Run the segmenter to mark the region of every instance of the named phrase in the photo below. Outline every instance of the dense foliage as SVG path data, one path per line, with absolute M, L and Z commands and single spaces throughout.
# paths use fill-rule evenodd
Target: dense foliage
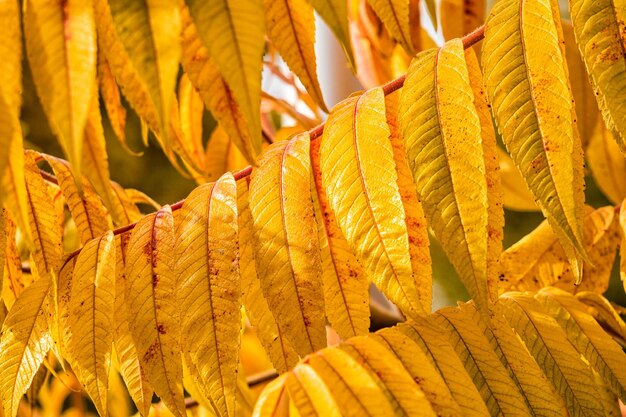
M 0 324 L 0 416 L 98 413 L 118 417 L 136 411 L 142 415 L 299 416 L 620 415 L 619 400 L 626 401 L 626 330 L 621 307 L 604 297 L 619 246 L 621 275 L 625 277 L 626 175 L 626 0 L 569 0 L 571 21 L 562 21 L 557 0 L 497 0 L 490 10 L 481 0 L 143 0 L 0 0 L 0 204 Z M 112 182 L 107 145 L 114 139 L 130 154 L 133 133 L 159 145 L 172 167 L 198 184 L 184 200 L 161 207 L 143 192 Z M 316 44 L 314 11 L 328 25 L 344 50 L 346 61 L 367 90 L 355 93 L 328 110 L 317 75 Z M 431 237 L 440 245 L 473 300 L 434 311 Z M 33 82 L 44 115 L 65 159 L 30 144 L 22 78 Z M 541 212 L 546 221 L 504 251 L 504 208 L 524 212 Z M 397 324 L 376 331 L 369 287 L 373 284 L 395 307 Z M 585 159 L 598 188 L 614 206 L 585 206 Z M 294 94 L 275 96 L 261 87 L 263 74 Z M 141 122 L 140 133 L 125 125 L 135 114 Z M 154 206 L 155 212 L 143 214 L 138 205 Z M 22 42 L 29 65 L 22 69 Z

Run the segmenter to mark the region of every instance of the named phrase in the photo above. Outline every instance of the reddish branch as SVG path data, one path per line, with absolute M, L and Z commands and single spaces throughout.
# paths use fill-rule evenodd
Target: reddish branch
M 462 38 L 463 44 L 466 49 L 476 44 L 484 38 L 485 26 L 483 25 Z M 406 73 L 398 78 L 382 86 L 384 94 L 388 95 L 400 89 L 403 85 L 406 78 Z M 321 124 L 309 131 L 310 140 L 315 140 L 322 136 L 325 124 Z M 249 166 L 232 174 L 236 181 L 250 175 L 253 168 Z M 137 223 L 135 222 L 113 230 L 113 235 L 119 235 L 127 232 L 133 229 Z M 179 210 L 183 205 L 184 199 L 171 205 L 171 211 Z M 56 182 L 56 178 L 42 170 L 42 175 L 46 179 L 52 182 Z M 69 259 L 77 256 L 81 249 L 79 249 L 69 254 Z

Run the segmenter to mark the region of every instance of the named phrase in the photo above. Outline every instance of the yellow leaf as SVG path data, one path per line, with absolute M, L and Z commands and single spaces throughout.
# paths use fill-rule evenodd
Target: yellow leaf
M 47 155 L 43 157 L 52 167 L 65 197 L 66 202 L 79 232 L 82 244 L 86 244 L 89 240 L 94 239 L 102 235 L 112 228 L 111 220 L 106 209 L 89 183 L 83 178 L 81 178 L 82 186 L 82 196 L 70 171 L 70 167 L 63 160 Z
M 414 416 L 418 414 L 424 416 L 436 416 L 426 397 L 419 387 L 405 370 L 400 361 L 380 344 L 373 341 L 364 336 L 358 336 L 350 339 L 339 347 L 360 363 L 375 380 L 394 409 L 394 415 Z
M 51 127 L 68 158 L 75 176 L 79 180 L 81 172 L 81 160 L 84 130 L 96 83 L 96 32 L 92 0 L 70 0 L 63 2 L 44 0 L 28 0 L 24 6 L 24 29 L 28 56 L 31 70 L 37 91 Z
M 0 380 L 0 398 L 3 405 L 4 416 L 11 417 L 16 417 L 21 398 L 26 392 L 39 368 L 53 344 L 52 339 L 47 329 L 46 317 L 48 313 L 46 303 L 50 281 L 47 277 L 40 277 L 34 284 L 27 288 L 11 309 L 3 324 L 0 340 L 0 363 L 2 363 L 2 370 Z
M 91 241 L 84 246 L 77 258 L 71 282 L 71 293 L 68 309 L 68 323 L 69 333 L 67 343 L 67 358 L 78 379 L 94 403 L 100 415 L 107 415 L 107 395 L 114 327 L 113 319 L 114 309 L 115 268 L 116 256 L 114 237 L 111 231 L 101 237 Z
M 591 314 L 604 328 L 607 328 L 620 337 L 622 341 L 626 341 L 626 325 L 620 315 L 615 309 L 613 304 L 600 294 L 589 291 L 582 291 L 576 294 L 576 298 L 588 307 L 587 312 Z
M 478 323 L 479 315 L 472 317 L 462 312 L 459 308 L 448 307 L 437 311 L 432 317 L 432 321 L 440 326 L 448 335 L 450 342 L 455 348 L 458 355 L 479 391 L 489 410 L 491 415 L 514 415 L 527 416 L 529 411 L 521 394 L 509 373 L 493 350 L 489 341 L 482 331 Z
M 174 267 L 174 221 L 170 206 L 165 206 L 156 213 L 142 218 L 134 229 L 128 245 L 126 256 L 125 299 L 133 302 L 127 303 L 130 330 L 142 368 L 150 384 L 158 395 L 172 412 L 180 416 L 185 416 L 185 409 L 182 382 L 182 365 L 179 342 L 180 335 L 179 306 L 177 300 L 177 278 Z
M 494 132 L 487 111 L 487 105 L 480 84 L 480 73 L 472 50 L 464 52 L 461 40 L 447 42 L 442 49 L 423 52 L 413 60 L 401 96 L 399 114 L 409 162 L 413 171 L 418 192 L 422 200 L 429 224 L 455 266 L 463 282 L 483 313 L 496 298 L 496 263 L 500 250 L 503 222 L 503 217 Z
M 4 272 L 1 297 L 4 301 L 5 306 L 10 310 L 13 304 L 24 288 L 25 284 L 21 267 L 22 264 L 18 250 L 16 239 L 17 227 L 13 218 L 9 212 L 5 212 L 5 219 L 4 232 L 6 236 L 5 257 L 5 261 L 1 266 Z
M 30 227 L 33 235 L 34 245 L 33 255 L 38 274 L 46 279 L 60 267 L 63 250 L 62 244 L 63 234 L 62 222 L 63 218 L 62 207 L 59 213 L 47 191 L 47 186 L 40 174 L 36 162 L 36 153 L 29 150 L 26 154 L 26 169 L 25 173 Z
M 523 177 L 511 158 L 505 151 L 498 147 L 497 151 L 500 164 L 500 174 L 504 195 L 503 201 L 504 205 L 507 209 L 519 211 L 539 211 L 540 209 L 535 202 L 535 200 L 526 183 Z
M 250 206 L 255 237 L 255 255 L 257 272 L 261 281 L 261 287 L 282 333 L 301 356 L 324 347 L 326 342 L 320 251 L 310 187 L 312 175 L 310 159 L 308 134 L 301 134 L 288 141 L 276 143 L 266 150 L 259 162 L 259 168 L 252 172 L 250 187 Z
M 169 146 L 169 115 L 175 96 L 175 88 L 181 51 L 180 40 L 181 27 L 180 4 L 177 0 L 156 1 L 152 0 L 142 2 L 123 0 L 109 0 L 109 14 L 104 20 L 97 19 L 101 32 L 105 33 L 103 43 L 105 55 L 113 73 L 124 90 L 135 88 L 127 82 L 124 69 L 120 68 L 120 62 L 128 58 L 128 62 L 121 64 L 127 67 L 131 65 L 146 91 L 146 95 L 155 111 L 158 119 L 156 127 L 149 118 L 145 119 L 148 125 L 162 141 L 162 146 L 167 153 Z M 134 108 L 143 119 L 142 109 L 143 105 L 133 100 L 134 93 L 125 93 Z M 124 50 L 123 54 L 118 54 L 113 42 L 119 42 Z
M 369 336 L 371 338 L 382 345 L 398 359 L 401 361 L 405 369 L 423 392 L 438 416 L 457 416 L 462 415 L 461 409 L 457 403 L 453 398 L 445 382 L 431 361 L 416 343 L 415 343 L 407 336 L 395 329 L 387 328 Z
M 198 91 L 204 103 L 216 119 L 220 122 L 228 136 L 235 144 L 247 160 L 252 164 L 256 164 L 256 156 L 260 152 L 262 143 L 261 130 L 254 130 L 253 125 L 249 124 L 247 117 L 220 72 L 217 66 L 199 37 L 198 32 L 189 15 L 189 11 L 185 7 L 182 12 L 183 27 L 182 44 L 183 51 L 182 60 L 183 67 L 190 81 Z
M 545 288 L 538 292 L 535 296 L 551 316 L 555 318 L 564 331 L 568 339 L 580 353 L 584 355 L 590 363 L 601 376 L 601 378 L 622 401 L 626 401 L 626 369 L 624 365 L 626 357 L 621 347 L 609 337 L 592 316 L 585 312 L 585 306 L 569 293 L 555 288 Z
M 622 1 L 602 0 L 591 2 L 579 0 L 570 0 L 569 4 L 574 31 L 579 50 L 585 63 L 595 91 L 598 104 L 607 127 L 615 132 L 617 141 L 622 151 L 626 151 L 626 111 L 623 107 L 623 97 L 626 90 L 626 64 L 623 27 L 623 23 L 626 16 L 626 6 Z
M 475 321 L 490 342 L 491 347 L 498 356 L 501 362 L 507 369 L 511 378 L 517 387 L 530 411 L 545 416 L 552 416 L 557 417 L 566 415 L 563 402 L 536 362 L 522 341 L 507 323 L 503 316 L 496 314 L 492 315 L 488 326 L 481 320 L 473 303 L 460 304 L 460 309 L 465 316 Z
M 504 252 L 501 257 L 500 292 L 513 289 L 522 290 L 537 290 L 545 286 L 554 285 L 572 292 L 591 290 L 601 293 L 607 289 L 619 239 L 619 228 L 614 208 L 609 206 L 594 210 L 587 206 L 584 222 L 584 243 L 589 256 L 590 262 L 584 264 L 583 273 L 583 279 L 580 285 L 575 285 L 575 278 L 562 248 L 550 225 L 545 221 L 534 230 Z
M 299 364 L 288 375 L 286 381 L 286 385 L 289 396 L 294 405 L 297 409 L 300 416 L 305 417 L 315 417 L 319 416 L 340 417 L 339 410 L 329 390 L 321 379 L 309 365 L 305 364 Z
M 315 48 L 315 21 L 312 6 L 305 0 L 264 0 L 266 24 L 268 31 L 268 35 L 273 45 L 283 58 L 293 73 L 295 73 L 315 101 L 324 111 L 328 112 L 322 94 L 317 75 Z
M 597 103 L 585 65 L 580 55 L 576 41 L 573 27 L 570 21 L 563 19 L 562 24 L 563 33 L 565 44 L 566 56 L 571 86 L 576 108 L 577 123 L 583 148 L 585 152 L 597 123 L 601 121 Z
M 252 220 L 249 205 L 248 178 L 243 178 L 237 181 L 237 198 L 239 241 L 239 262 L 243 300 L 247 315 L 251 323 L 255 327 L 261 343 L 266 351 L 271 362 L 278 372 L 285 372 L 295 366 L 299 359 L 297 354 L 278 326 L 261 289 L 261 283 L 257 273 L 254 255 L 254 240 Z
M 323 183 L 331 210 L 335 213 L 337 221 L 356 256 L 382 292 L 406 314 L 412 316 L 423 313 L 425 307 L 421 305 L 413 274 L 409 246 L 409 240 L 402 200 L 397 183 L 397 176 L 392 145 L 389 140 L 390 130 L 386 123 L 383 89 L 376 88 L 361 95 L 347 99 L 333 108 L 325 127 L 320 149 L 320 163 Z
M 568 341 L 566 336 L 553 317 L 545 312 L 533 298 L 531 294 L 513 293 L 505 293 L 500 299 L 497 305 L 498 311 L 504 315 L 509 323 L 521 337 L 541 368 L 557 390 L 564 401 L 571 416 L 603 416 L 604 412 L 591 369 L 586 363 L 580 360 L 580 355 Z
M 622 202 L 619 213 L 619 217 L 620 235 L 621 239 L 619 248 L 620 262 L 620 276 L 625 292 L 626 290 L 626 231 L 626 205 Z
M 596 183 L 605 196 L 614 204 L 619 204 L 626 196 L 626 160 L 623 153 L 622 155 L 612 133 L 605 127 L 602 120 L 598 120 L 586 150 L 586 158 Z
M 286 417 L 289 415 L 288 408 L 289 403 L 285 383 L 288 376 L 287 374 L 283 374 L 268 384 L 261 393 L 256 403 L 253 413 L 253 417 Z
M 176 270 L 180 280 L 178 310 L 185 312 L 181 319 L 181 341 L 192 377 L 205 396 L 217 404 L 217 413 L 232 416 L 235 412 L 236 372 L 237 368 L 241 325 L 240 311 L 241 305 L 240 295 L 241 291 L 238 264 L 236 185 L 232 174 L 227 173 L 215 183 L 205 184 L 197 188 L 187 197 L 179 215 L 176 233 L 177 261 Z
M 410 21 L 410 6 L 408 0 L 367 0 L 374 11 L 384 24 L 389 33 L 400 43 L 408 54 L 412 55 L 416 53 L 412 40 Z
M 141 367 L 136 346 L 133 341 L 129 326 L 130 321 L 129 308 L 130 303 L 126 303 L 125 293 L 126 271 L 125 264 L 127 247 L 130 236 L 126 233 L 116 237 L 116 269 L 115 292 L 114 321 L 114 345 L 120 373 L 126 385 L 130 395 L 143 417 L 148 415 L 153 395 L 153 390 L 145 376 L 145 370 Z
M 485 38 L 482 49 L 482 60 L 486 88 L 498 127 L 508 150 L 566 251 L 578 282 L 582 273 L 580 257 L 585 258 L 582 229 L 584 200 L 583 165 L 581 145 L 575 121 L 576 117 L 571 89 L 569 83 L 558 6 L 554 0 L 501 0 L 494 6 L 486 24 Z
M 131 154 L 136 154 L 128 148 L 125 131 L 126 125 L 126 110 L 122 104 L 119 89 L 108 62 L 102 49 L 99 49 L 98 54 L 97 74 L 99 89 L 109 121 L 115 135 L 124 149 Z
M 309 0 L 316 11 L 326 23 L 333 32 L 341 45 L 350 64 L 354 71 L 356 68 L 350 38 L 349 24 L 347 2 L 342 0 Z
M 344 339 L 357 335 L 363 335 L 368 333 L 370 324 L 369 292 L 369 280 L 361 266 L 358 262 L 336 221 L 335 215 L 330 208 L 326 192 L 322 184 L 322 177 L 319 154 L 320 140 L 311 142 L 310 151 L 315 190 L 312 192 L 316 214 L 322 262 L 322 277 L 326 315 L 333 329 Z
M 260 102 L 262 59 L 264 51 L 265 37 L 264 12 L 261 0 L 217 0 L 209 2 L 201 0 L 188 0 L 189 12 L 198 30 L 199 36 L 220 73 L 232 91 L 236 101 L 240 107 L 245 121 L 253 133 L 251 142 L 254 158 L 261 150 Z
M 332 394 L 342 416 L 349 417 L 372 416 L 394 416 L 394 410 L 372 374 L 367 372 L 360 364 L 347 353 L 337 348 L 328 348 L 307 357 L 308 363 L 322 380 Z
M 432 263 L 429 250 L 430 243 L 428 233 L 428 227 L 421 202 L 418 196 L 400 130 L 398 116 L 399 94 L 386 95 L 385 102 L 387 123 L 391 132 L 390 136 L 398 178 L 397 182 L 405 213 L 405 219 L 409 240 L 409 250 L 414 277 L 420 300 L 426 311 L 430 311 L 432 306 Z

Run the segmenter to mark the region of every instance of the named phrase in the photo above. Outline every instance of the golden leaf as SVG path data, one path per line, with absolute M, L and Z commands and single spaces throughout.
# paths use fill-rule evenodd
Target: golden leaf
M 440 326 L 448 335 L 450 341 L 481 394 L 489 410 L 491 415 L 517 415 L 524 416 L 528 415 L 529 411 L 521 394 L 509 373 L 491 347 L 490 342 L 481 330 L 478 323 L 479 318 L 478 314 L 474 317 L 463 313 L 460 309 L 449 307 L 437 311 L 432 317 L 432 321 Z
M 311 141 L 310 151 L 315 190 L 312 192 L 318 228 L 318 235 L 322 260 L 322 277 L 326 315 L 331 326 L 344 339 L 352 336 L 367 334 L 370 326 L 369 291 L 369 280 L 363 269 L 357 260 L 337 223 L 334 212 L 330 209 L 326 191 L 322 184 L 322 177 L 319 154 L 320 140 Z
M 31 70 L 37 91 L 53 132 L 57 135 L 59 141 L 77 179 L 81 177 L 81 161 L 84 131 L 89 110 L 96 87 L 96 32 L 92 0 L 70 0 L 63 2 L 52 2 L 45 0 L 28 0 L 24 6 L 24 30 L 28 56 Z
M 600 0 L 589 3 L 581 0 L 569 0 L 569 4 L 573 27 L 577 43 L 595 91 L 598 104 L 607 127 L 615 133 L 617 141 L 622 151 L 626 151 L 626 111 L 623 107 L 623 97 L 626 90 L 626 59 L 624 55 L 624 20 L 626 16 L 626 6 L 622 1 Z
M 511 210 L 522 211 L 539 211 L 540 209 L 535 202 L 535 198 L 530 191 L 523 177 L 511 158 L 505 151 L 498 147 L 497 151 L 500 164 L 500 175 L 504 194 L 503 201 L 504 207 Z
M 569 258 L 578 282 L 582 274 L 580 258 L 586 258 L 582 231 L 584 194 L 582 150 L 575 121 L 576 117 L 569 80 L 557 3 L 551 0 L 503 0 L 495 4 L 487 21 L 482 51 L 482 64 L 485 76 L 485 83 L 496 121 L 504 142 L 515 163 L 523 174 L 529 187 L 557 235 Z
M 205 396 L 216 404 L 216 413 L 232 416 L 235 412 L 236 372 L 237 368 L 241 325 L 240 310 L 241 306 L 238 258 L 237 190 L 233 175 L 228 172 L 215 183 L 205 184 L 197 188 L 187 197 L 179 215 L 176 233 L 177 262 L 176 273 L 181 277 L 177 308 L 185 313 L 181 318 L 181 346 L 185 347 L 185 360 L 194 381 Z
M 263 294 L 260 280 L 257 274 L 256 265 L 254 257 L 254 238 L 252 220 L 249 205 L 249 192 L 248 184 L 249 178 L 243 178 L 237 181 L 237 198 L 239 241 L 239 263 L 243 301 L 249 320 L 256 330 L 260 341 L 266 351 L 271 362 L 278 372 L 285 372 L 295 366 L 299 359 L 291 344 L 285 337 L 277 323 Z
M 621 347 L 608 336 L 593 317 L 587 314 L 585 306 L 572 295 L 559 289 L 550 287 L 540 290 L 535 296 L 551 316 L 555 318 L 564 331 L 568 339 L 587 359 L 611 389 L 622 401 L 626 401 L 626 369 L 623 365 L 626 358 Z
M 499 312 L 503 313 L 509 323 L 521 337 L 543 371 L 551 381 L 565 403 L 570 416 L 604 416 L 604 411 L 592 372 L 588 365 L 580 360 L 580 355 L 568 341 L 566 335 L 552 316 L 546 313 L 533 298 L 531 294 L 513 293 L 506 293 L 501 297 L 497 306 Z
M 3 324 L 0 339 L 0 362 L 3 370 L 0 374 L 0 398 L 3 405 L 4 416 L 16 417 L 20 400 L 29 387 L 39 368 L 53 344 L 51 336 L 47 329 L 46 317 L 48 313 L 46 303 L 50 282 L 49 277 L 40 277 L 35 283 L 27 288 L 12 307 Z
M 102 49 L 99 49 L 98 53 L 97 76 L 99 89 L 109 121 L 115 135 L 124 149 L 131 154 L 136 154 L 128 148 L 125 131 L 126 125 L 126 110 L 122 104 L 119 89 L 117 83 Z
M 487 111 L 487 104 L 481 87 L 480 72 L 472 50 L 464 51 L 460 39 L 446 43 L 439 51 L 431 50 L 419 54 L 412 62 L 401 96 L 399 114 L 408 157 L 429 224 L 483 313 L 496 298 L 496 263 L 500 251 L 503 223 L 502 202 L 494 132 Z
M 115 291 L 114 322 L 114 345 L 120 374 L 126 385 L 130 395 L 143 417 L 148 415 L 153 395 L 153 390 L 145 376 L 145 370 L 141 367 L 136 346 L 133 341 L 129 326 L 130 321 L 129 308 L 130 303 L 126 303 L 125 292 L 126 270 L 125 265 L 127 246 L 130 235 L 118 235 L 115 240 L 116 248 L 116 268 Z
M 174 221 L 170 206 L 165 206 L 156 213 L 142 218 L 134 229 L 127 248 L 126 259 L 125 293 L 124 300 L 133 300 L 127 304 L 130 331 L 134 341 L 140 363 L 147 379 L 155 392 L 172 412 L 180 416 L 185 416 L 185 409 L 182 382 L 182 363 L 179 343 L 180 335 L 179 306 L 177 300 L 177 278 L 174 267 Z
M 259 162 L 259 168 L 252 172 L 249 197 L 255 237 L 255 255 L 257 272 L 261 282 L 261 287 L 281 332 L 301 356 L 322 348 L 326 345 L 326 339 L 321 268 L 321 259 L 310 186 L 312 176 L 308 134 L 301 134 L 288 141 L 278 142 L 266 150 Z
M 63 250 L 62 242 L 63 232 L 62 222 L 63 218 L 62 208 L 58 210 L 47 191 L 47 185 L 42 177 L 36 164 L 36 153 L 30 150 L 26 154 L 26 167 L 25 174 L 30 228 L 33 234 L 34 248 L 33 256 L 38 274 L 46 279 L 60 267 Z
M 412 39 L 412 35 L 410 21 L 410 4 L 408 0 L 367 0 L 372 8 L 384 24 L 389 33 L 400 43 L 409 55 L 414 55 L 416 51 Z M 416 3 L 413 8 L 419 7 Z
M 265 28 L 263 16 L 264 12 L 261 0 L 217 0 L 210 2 L 199 0 L 188 0 L 189 11 L 203 44 L 231 90 L 242 112 L 243 117 L 253 134 L 251 138 L 253 152 L 251 156 L 255 157 L 260 151 L 261 142 L 260 103 L 262 58 L 264 52 L 265 36 Z
M 438 372 L 435 366 L 418 345 L 407 336 L 396 329 L 387 328 L 369 336 L 369 337 L 378 342 L 402 362 L 405 369 L 423 392 L 438 416 L 455 416 L 462 415 L 461 410 L 442 377 Z
M 331 210 L 335 213 L 337 221 L 356 256 L 381 291 L 407 315 L 413 316 L 424 313 L 425 306 L 421 305 L 412 269 L 408 235 L 401 195 L 397 183 L 397 176 L 392 145 L 389 140 L 390 130 L 386 123 L 383 89 L 376 88 L 361 95 L 347 99 L 333 108 L 325 127 L 320 149 L 320 163 L 323 183 Z
M 206 106 L 220 123 L 227 134 L 248 161 L 256 165 L 256 156 L 260 152 L 262 143 L 261 130 L 253 130 L 254 125 L 249 124 L 247 117 L 235 98 L 225 79 L 220 74 L 218 67 L 209 56 L 209 52 L 199 37 L 198 32 L 189 15 L 189 11 L 185 7 L 182 12 L 183 28 L 183 37 L 182 41 L 183 49 L 182 64 L 190 81 L 198 91 Z
M 286 381 L 286 385 L 289 396 L 294 405 L 297 409 L 300 416 L 319 416 L 340 417 L 341 415 L 337 406 L 329 390 L 321 379 L 309 365 L 305 364 L 299 364 L 288 375 Z
M 102 237 L 92 240 L 84 246 L 77 258 L 72 277 L 67 321 L 69 333 L 66 347 L 67 359 L 78 379 L 94 403 L 100 415 L 107 415 L 107 395 L 114 327 L 113 321 L 115 298 L 115 275 L 116 253 L 113 233 L 109 231 Z
M 285 384 L 288 375 L 284 374 L 269 383 L 262 392 L 257 400 L 253 413 L 253 417 L 286 417 L 289 415 L 288 406 L 289 402 Z
M 296 74 L 311 96 L 324 111 L 328 113 L 318 81 L 315 51 L 315 21 L 312 6 L 305 0 L 264 0 L 266 24 L 268 31 L 268 35 L 272 43 L 288 65 L 292 72 Z

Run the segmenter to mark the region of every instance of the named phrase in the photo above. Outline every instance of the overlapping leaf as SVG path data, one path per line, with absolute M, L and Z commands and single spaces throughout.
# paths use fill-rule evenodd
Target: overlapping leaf
M 243 113 L 244 119 L 252 132 L 252 158 L 260 152 L 261 147 L 260 102 L 262 59 L 264 49 L 265 28 L 263 16 L 263 8 L 261 0 L 220 0 L 209 2 L 198 0 L 187 0 L 190 14 L 198 30 L 199 36 L 211 57 L 219 69 L 220 74 L 226 81 Z
M 580 258 L 585 258 L 582 230 L 583 208 L 583 166 L 581 146 L 575 122 L 576 117 L 570 88 L 557 3 L 550 0 L 503 0 L 496 3 L 487 21 L 482 51 L 482 62 L 486 87 L 497 124 L 505 144 L 566 251 L 577 279 L 582 275 Z
M 36 156 L 34 152 L 27 152 L 26 157 L 27 164 L 25 174 L 30 228 L 32 232 L 34 244 L 33 258 L 39 275 L 47 278 L 60 267 L 63 250 L 62 242 L 63 236 L 62 220 L 63 213 L 58 211 L 47 190 L 47 185 L 44 181 L 35 162 Z
M 575 278 L 565 254 L 558 240 L 548 222 L 542 223 L 534 230 L 504 252 L 501 257 L 502 271 L 500 277 L 500 291 L 506 291 L 511 289 L 526 290 L 537 290 L 542 287 L 551 285 L 566 289 L 572 292 L 587 290 L 592 290 L 602 294 L 607 288 L 620 237 L 617 217 L 613 207 L 604 207 L 594 210 L 587 207 L 584 226 L 584 243 L 589 255 L 590 263 L 584 263 L 583 280 L 579 286 L 575 286 Z
M 72 277 L 67 323 L 69 332 L 66 349 L 68 361 L 77 377 L 94 403 L 100 415 L 107 415 L 107 395 L 114 328 L 113 324 L 116 252 L 113 233 L 109 231 L 108 233 L 87 243 L 78 256 Z
M 344 235 L 358 259 L 384 294 L 408 315 L 420 314 L 426 308 L 421 305 L 413 274 L 409 249 L 409 240 L 402 200 L 397 183 L 397 175 L 391 142 L 380 138 L 389 138 L 390 132 L 386 119 L 383 89 L 377 88 L 339 103 L 332 111 L 325 127 L 320 149 L 320 165 L 323 183 L 330 207 L 334 213 Z
M 411 64 L 400 101 L 399 116 L 408 157 L 430 226 L 459 273 L 460 277 L 483 311 L 496 299 L 496 263 L 500 250 L 503 222 L 502 202 L 494 134 L 481 85 L 476 59 L 471 50 L 464 52 L 461 40 L 448 42 L 441 50 L 429 50 L 417 56 Z
M 84 129 L 96 84 L 96 33 L 93 4 L 91 0 L 69 0 L 65 2 L 51 2 L 44 0 L 28 0 L 25 5 L 24 28 L 27 50 L 31 70 L 37 91 L 51 127 L 69 160 L 76 178 L 80 178 Z
M 92 187 L 84 178 L 81 178 L 81 183 L 82 195 L 71 174 L 70 167 L 63 161 L 57 158 L 50 156 L 44 157 L 52 167 L 61 188 L 64 194 L 66 202 L 79 233 L 81 241 L 83 244 L 106 233 L 106 231 L 112 228 L 111 221 L 107 211 Z
M 169 114 L 175 96 L 174 91 L 181 51 L 180 41 L 181 23 L 179 2 L 175 0 L 157 2 L 151 1 L 141 1 L 113 0 L 108 2 L 108 6 L 97 0 L 100 4 L 96 5 L 100 14 L 98 18 L 99 30 L 105 55 L 112 71 L 130 103 L 162 141 L 166 153 L 169 148 Z
M 319 84 L 317 75 L 315 49 L 315 23 L 313 9 L 307 0 L 264 0 L 266 21 L 268 36 L 289 67 L 298 77 L 315 101 L 323 110 L 327 111 Z
M 284 372 L 294 367 L 299 358 L 297 354 L 277 324 L 269 305 L 263 294 L 260 280 L 257 274 L 256 263 L 254 256 L 255 245 L 249 203 L 249 194 L 248 177 L 237 181 L 237 200 L 239 239 L 239 262 L 243 300 L 247 315 L 257 332 L 259 339 L 266 351 L 271 362 L 279 372 Z
M 319 153 L 320 140 L 311 142 L 311 162 L 314 180 L 314 188 L 313 195 L 318 231 L 322 261 L 322 277 L 326 315 L 331 325 L 342 338 L 366 334 L 369 328 L 369 280 L 365 272 L 357 260 L 336 221 L 334 212 L 330 209 L 326 191 L 322 183 Z
M 195 189 L 187 198 L 179 215 L 176 232 L 176 274 L 181 277 L 177 309 L 185 312 L 181 319 L 181 346 L 185 346 L 185 359 L 193 379 L 205 396 L 215 404 L 217 414 L 233 416 L 235 412 L 236 371 L 237 367 L 241 324 L 240 311 L 241 304 L 240 295 L 241 291 L 238 262 L 237 190 L 232 174 L 226 174 L 215 183 L 205 184 Z
M 447 331 L 450 341 L 481 394 L 489 410 L 491 415 L 527 415 L 529 411 L 522 396 L 508 372 L 492 349 L 488 340 L 478 325 L 476 318 L 463 314 L 460 309 L 447 308 L 437 311 L 432 320 Z
M 417 4 L 410 5 L 409 1 L 405 0 L 367 0 L 372 8 L 382 21 L 389 32 L 402 46 L 409 55 L 414 55 L 415 49 L 412 40 L 410 20 L 410 7 L 418 7 Z
M 529 350 L 533 355 L 546 375 L 551 381 L 566 404 L 568 412 L 573 416 L 599 416 L 604 415 L 604 410 L 592 372 L 588 364 L 580 360 L 580 353 L 570 344 L 564 331 L 560 328 L 555 319 L 545 312 L 529 294 L 513 293 L 508 293 L 503 296 L 498 304 L 499 308 L 511 325 L 525 342 Z
M 179 307 L 177 297 L 178 282 L 175 270 L 174 246 L 175 240 L 173 215 L 168 205 L 155 214 L 143 217 L 134 229 L 126 252 L 125 300 L 133 300 L 128 304 L 129 325 L 142 369 L 149 383 L 171 411 L 182 416 L 185 412 L 182 383 L 182 365 L 179 342 L 180 336 Z
M 276 143 L 265 152 L 259 166 L 252 174 L 249 194 L 256 248 L 255 253 L 256 267 L 261 283 L 261 287 L 281 331 L 301 356 L 324 347 L 326 342 L 321 270 L 322 266 L 310 186 L 312 180 L 308 134 L 302 134 L 288 141 Z
M 196 28 L 189 15 L 189 11 L 185 7 L 182 12 L 183 27 L 182 44 L 183 51 L 182 64 L 190 81 L 198 91 L 206 106 L 220 123 L 230 139 L 234 142 L 247 160 L 251 163 L 255 163 L 257 154 L 260 153 L 261 139 L 261 130 L 254 130 L 254 126 L 249 123 L 245 111 L 237 101 L 232 90 L 221 75 L 218 67 L 214 61 L 209 55 L 208 49 L 204 46 Z
M 535 198 L 530 191 L 523 177 L 509 155 L 498 146 L 498 157 L 500 164 L 500 174 L 503 191 L 503 204 L 505 208 L 518 211 L 539 211 L 540 209 L 535 202 Z
M 626 370 L 623 366 L 624 360 L 624 353 L 621 347 L 611 339 L 607 335 L 594 318 L 585 312 L 585 306 L 569 293 L 555 288 L 544 288 L 535 296 L 564 330 L 569 340 L 586 358 L 616 395 L 623 401 L 626 396 Z
M 596 93 L 598 104 L 607 127 L 615 133 L 622 151 L 626 151 L 626 111 L 623 98 L 626 91 L 626 63 L 623 22 L 626 17 L 626 5 L 619 1 L 605 0 L 590 2 L 579 0 L 570 0 L 569 4 L 574 31 L 579 50 L 585 63 Z
M 40 366 L 53 344 L 52 339 L 48 331 L 46 317 L 48 313 L 46 300 L 51 281 L 46 277 L 41 277 L 34 284 L 27 288 L 11 309 L 3 324 L 0 339 L 0 360 L 3 368 L 0 380 L 0 396 L 5 416 L 16 417 L 21 398 L 25 394 Z

